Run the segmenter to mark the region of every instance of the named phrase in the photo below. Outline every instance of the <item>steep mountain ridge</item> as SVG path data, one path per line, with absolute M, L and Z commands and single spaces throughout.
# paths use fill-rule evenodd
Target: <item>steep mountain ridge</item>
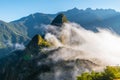
M 57 48 L 50 45 L 50 43 L 44 39 L 44 38 L 37 34 L 31 39 L 31 40 L 28 44 L 24 50 L 18 50 L 11 53 L 1 59 L 0 60 L 0 79 L 5 80 L 76 80 L 76 76 L 82 73 L 83 72 L 87 71 L 91 71 L 101 67 L 98 63 L 95 63 L 89 60 L 85 59 L 79 59 L 71 58 L 74 57 L 76 56 L 72 56 L 70 59 L 65 58 L 67 59 L 62 58 L 62 56 L 64 53 L 64 51 L 67 51 L 68 54 L 71 55 L 75 53 L 79 53 L 79 55 L 83 56 L 84 53 L 81 51 L 74 50 L 70 48 L 62 47 L 57 47 Z
M 36 34 L 32 39 L 26 46 L 25 52 L 26 54 L 26 56 L 35 56 L 40 52 L 41 52 L 42 47 L 43 48 L 46 48 L 50 46 L 50 43 L 49 43 L 45 40 L 38 34 Z
M 29 36 L 28 38 L 26 31 L 24 30 L 25 29 L 19 26 L 14 26 L 19 24 L 14 24 L 14 25 L 9 23 L 3 22 L 5 21 L 0 21 L 0 57 L 2 57 L 2 56 L 7 54 L 11 52 L 11 51 L 15 49 L 14 46 L 15 48 L 15 44 L 18 44 L 25 43 L 29 40 Z
M 55 18 L 51 23 L 51 25 L 58 26 L 62 26 L 64 22 L 65 23 L 68 22 L 68 21 L 65 15 L 61 13 L 62 14 L 58 14 L 57 18 L 56 16 Z
M 56 14 L 48 14 L 38 13 L 32 14 L 28 16 L 12 22 L 10 23 L 22 23 L 22 25 L 24 25 L 27 29 L 28 35 L 29 37 L 33 37 L 36 34 L 41 34 L 41 35 L 44 33 L 41 33 L 42 27 L 41 28 L 42 24 L 50 24 L 55 17 L 57 15 L 61 13 L 65 14 L 68 19 L 70 22 L 74 22 L 79 24 L 85 28 L 91 30 L 96 31 L 97 26 L 98 27 L 103 28 L 108 28 L 113 30 L 117 33 L 120 34 L 118 30 L 119 30 L 120 23 L 119 25 L 120 17 L 120 13 L 112 9 L 96 9 L 94 10 L 90 8 L 84 9 L 86 10 L 74 8 L 72 9 L 71 9 L 67 11 L 60 12 Z
M 26 32 L 27 32 L 29 37 L 31 38 L 36 34 L 43 34 L 39 31 L 41 30 L 39 28 L 43 25 L 41 24 L 46 24 L 46 25 L 51 23 L 51 22 L 56 15 L 52 14 L 36 13 L 34 14 L 32 14 L 28 16 L 22 18 L 18 20 L 10 22 L 14 24 L 14 23 L 18 24 L 16 23 L 21 23 L 23 25 L 27 28 Z

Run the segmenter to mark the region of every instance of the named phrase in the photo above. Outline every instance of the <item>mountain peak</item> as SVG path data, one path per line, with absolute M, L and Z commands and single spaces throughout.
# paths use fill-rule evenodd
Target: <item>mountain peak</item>
M 38 54 L 41 50 L 43 48 L 51 46 L 50 45 L 50 43 L 49 43 L 42 38 L 39 34 L 36 34 L 28 44 L 26 47 L 25 52 L 24 59 L 27 60 L 31 58 L 32 56 L 37 55 L 38 55 Z
M 79 10 L 79 9 L 75 7 L 71 10 Z
M 63 23 L 68 22 L 68 21 L 65 15 L 61 13 L 62 14 L 58 14 L 52 22 L 51 25 L 60 26 L 62 26 Z
M 73 13 L 78 13 L 80 10 L 77 8 L 75 7 L 67 11 L 68 13 L 75 12 Z
M 35 44 L 40 45 L 41 43 L 41 41 L 43 41 L 42 37 L 38 34 L 36 34 L 32 39 L 32 40 Z
M 32 39 L 27 46 L 27 48 L 31 49 L 32 48 L 39 48 L 48 47 L 50 44 L 46 41 L 38 34 L 36 34 Z

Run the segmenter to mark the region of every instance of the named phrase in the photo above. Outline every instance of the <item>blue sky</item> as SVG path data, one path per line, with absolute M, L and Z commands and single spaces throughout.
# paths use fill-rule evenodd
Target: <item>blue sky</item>
M 56 13 L 60 11 L 63 11 L 74 8 L 75 7 L 77 7 L 79 9 L 85 9 L 89 7 L 93 9 L 97 8 L 101 8 L 108 9 L 108 8 L 115 9 L 115 10 L 120 11 L 120 0 L 0 0 L 0 20 L 7 21 L 7 22 L 18 19 L 22 17 L 26 16 L 30 14 L 38 12 L 47 13 Z

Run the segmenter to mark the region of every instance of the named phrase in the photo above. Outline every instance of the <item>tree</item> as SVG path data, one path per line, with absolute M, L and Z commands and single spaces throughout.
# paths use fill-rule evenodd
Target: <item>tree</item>
M 120 79 L 120 67 L 118 66 L 107 66 L 104 70 L 103 72 L 94 72 L 96 71 L 82 73 L 81 75 L 77 77 L 77 80 L 109 80 Z

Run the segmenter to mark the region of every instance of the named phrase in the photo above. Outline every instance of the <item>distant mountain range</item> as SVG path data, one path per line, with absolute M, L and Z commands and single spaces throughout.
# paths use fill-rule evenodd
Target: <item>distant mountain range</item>
M 80 9 L 74 8 L 73 9 L 61 12 L 54 14 L 53 14 L 35 13 L 17 20 L 7 23 L 3 21 L 0 21 L 0 55 L 2 55 L 8 53 L 8 51 L 10 51 L 14 48 L 11 49 L 11 45 L 14 47 L 13 45 L 17 43 L 22 43 L 26 45 L 34 35 L 39 34 L 44 35 L 43 29 L 44 25 L 50 24 L 55 17 L 59 14 L 61 13 L 65 14 L 68 19 L 70 22 L 74 22 L 79 24 L 83 27 L 90 30 L 97 31 L 96 27 L 111 29 L 113 31 L 119 34 L 120 34 L 120 12 L 116 12 L 115 10 L 109 9 L 99 9 L 93 10 L 90 8 L 88 8 L 84 10 Z

